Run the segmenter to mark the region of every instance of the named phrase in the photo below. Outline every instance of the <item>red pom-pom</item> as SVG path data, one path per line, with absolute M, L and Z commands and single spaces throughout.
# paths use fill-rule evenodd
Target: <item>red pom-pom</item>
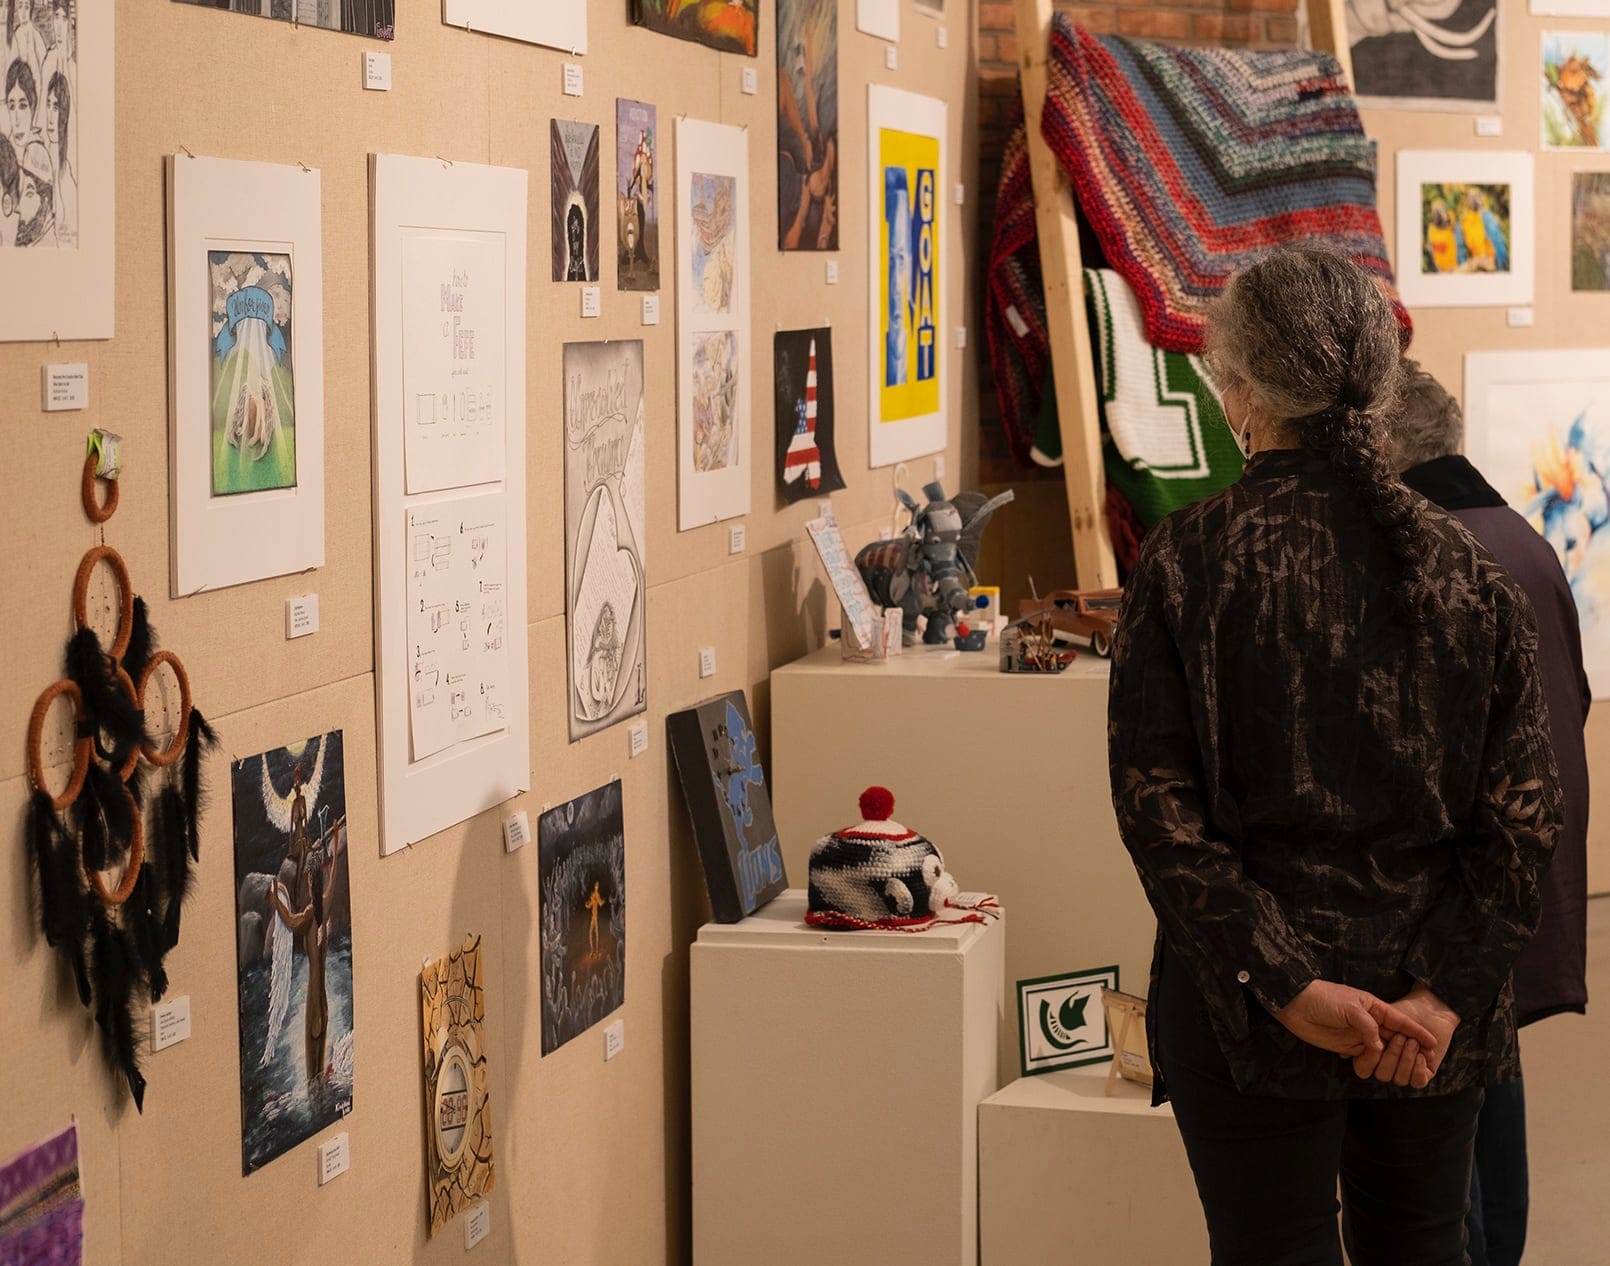
M 964 638 L 970 636 L 971 631 L 968 625 L 964 622 L 959 622 L 956 627 L 956 631 L 958 635 Z
M 894 798 L 892 792 L 882 786 L 871 786 L 862 793 L 859 799 L 859 809 L 864 819 L 872 821 L 886 821 L 891 817 L 894 806 Z

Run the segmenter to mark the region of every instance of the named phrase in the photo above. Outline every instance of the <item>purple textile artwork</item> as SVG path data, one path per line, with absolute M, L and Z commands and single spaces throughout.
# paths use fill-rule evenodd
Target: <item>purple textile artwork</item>
M 4 1266 L 80 1266 L 82 1261 L 83 1217 L 84 1207 L 79 1178 L 78 1138 L 75 1124 L 49 1139 L 19 1154 L 0 1168 L 0 1263 Z

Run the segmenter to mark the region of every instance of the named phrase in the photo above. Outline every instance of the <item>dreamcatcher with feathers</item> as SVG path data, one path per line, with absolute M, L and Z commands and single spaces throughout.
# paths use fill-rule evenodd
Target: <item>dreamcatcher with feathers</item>
M 34 704 L 26 740 L 31 791 L 27 819 L 28 845 L 39 879 L 41 927 L 48 945 L 59 950 L 71 969 L 80 1000 L 100 1025 L 104 1057 L 126 1082 L 137 1108 L 142 1110 L 146 1080 L 139 1068 L 133 1019 L 137 996 L 159 1000 L 167 990 L 166 956 L 178 940 L 182 906 L 193 885 L 193 864 L 198 860 L 202 757 L 216 742 L 212 729 L 192 703 L 189 679 L 179 658 L 159 648 L 143 599 L 134 595 L 126 565 L 116 550 L 106 545 L 102 526 L 99 543 L 83 555 L 73 589 L 74 632 L 66 645 L 65 677 L 49 685 Z M 95 432 L 83 470 L 81 496 L 89 521 L 103 526 L 118 507 L 116 438 Z M 58 701 L 68 704 L 73 714 L 70 775 L 59 794 L 48 790 L 44 749 L 46 722 Z M 117 629 L 108 648 L 89 624 L 89 588 L 97 567 L 105 565 L 118 585 Z M 178 725 L 164 746 L 147 727 L 146 705 L 166 669 L 179 693 Z M 108 483 L 105 503 L 96 498 L 97 477 Z

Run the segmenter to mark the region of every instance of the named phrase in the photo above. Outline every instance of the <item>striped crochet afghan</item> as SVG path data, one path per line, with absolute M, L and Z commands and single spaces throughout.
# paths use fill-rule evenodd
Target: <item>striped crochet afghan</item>
M 1320 241 L 1336 245 L 1390 288 L 1393 277 L 1376 208 L 1375 155 L 1333 56 L 1305 51 L 1254 51 L 1173 47 L 1089 34 L 1058 13 L 1051 29 L 1049 94 L 1042 115 L 1042 134 L 1066 172 L 1079 207 L 1111 266 L 1130 283 L 1142 307 L 1148 342 L 1167 351 L 1200 351 L 1205 311 L 1232 273 L 1275 246 Z M 1409 329 L 1409 316 L 1392 291 L 1401 325 Z

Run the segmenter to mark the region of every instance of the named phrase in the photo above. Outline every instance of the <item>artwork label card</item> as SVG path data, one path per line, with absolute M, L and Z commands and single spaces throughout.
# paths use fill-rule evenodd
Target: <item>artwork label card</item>
M 231 763 L 233 805 L 243 1172 L 249 1174 L 350 1113 L 353 1100 L 353 1011 L 349 847 L 342 732 L 334 731 Z
M 642 341 L 567 343 L 563 350 L 565 433 L 565 507 L 570 740 L 574 741 L 646 710 L 645 444 Z
M 552 228 L 552 280 L 559 282 L 596 282 L 599 275 L 599 219 L 600 177 L 599 126 L 594 124 L 554 119 L 550 123 Z
M 434 1235 L 453 1218 L 482 1199 L 495 1185 L 488 1051 L 484 1028 L 485 1004 L 480 936 L 469 936 L 458 950 L 425 966 L 421 976 L 425 1096 L 427 1112 L 427 1210 L 429 1235 Z
M 209 251 L 208 256 L 211 314 L 209 357 L 211 390 L 212 492 L 215 497 L 296 486 L 296 462 L 292 265 L 288 252 Z
M 541 1049 L 545 1057 L 623 1006 L 626 944 L 626 910 L 622 784 L 618 779 L 542 814 L 538 825 L 539 903 L 542 990 Z
M 504 243 L 500 235 L 407 230 L 402 237 L 403 428 L 406 489 L 409 494 L 498 481 L 505 472 L 505 312 L 506 304 Z
M 659 138 L 656 106 L 628 99 L 617 99 L 617 209 L 618 289 L 655 292 L 660 286 L 659 198 L 656 183 Z
M 507 532 L 505 495 L 498 492 L 463 496 L 407 508 L 409 697 L 413 761 L 417 762 L 458 743 L 507 728 L 510 704 L 506 651 L 509 629 L 506 547 Z
M 831 328 L 776 332 L 774 342 L 775 436 L 776 472 L 780 498 L 787 504 L 846 487 L 836 459 L 834 415 L 835 411 Z
M 838 196 L 838 6 L 835 0 L 779 0 L 777 13 L 778 147 L 777 170 L 779 249 L 838 251 L 840 206 Z
M 1496 111 L 1499 101 L 1499 59 L 1502 23 L 1498 0 L 1444 0 L 1436 4 L 1348 3 L 1347 28 L 1356 92 L 1362 107 L 1483 112 Z

